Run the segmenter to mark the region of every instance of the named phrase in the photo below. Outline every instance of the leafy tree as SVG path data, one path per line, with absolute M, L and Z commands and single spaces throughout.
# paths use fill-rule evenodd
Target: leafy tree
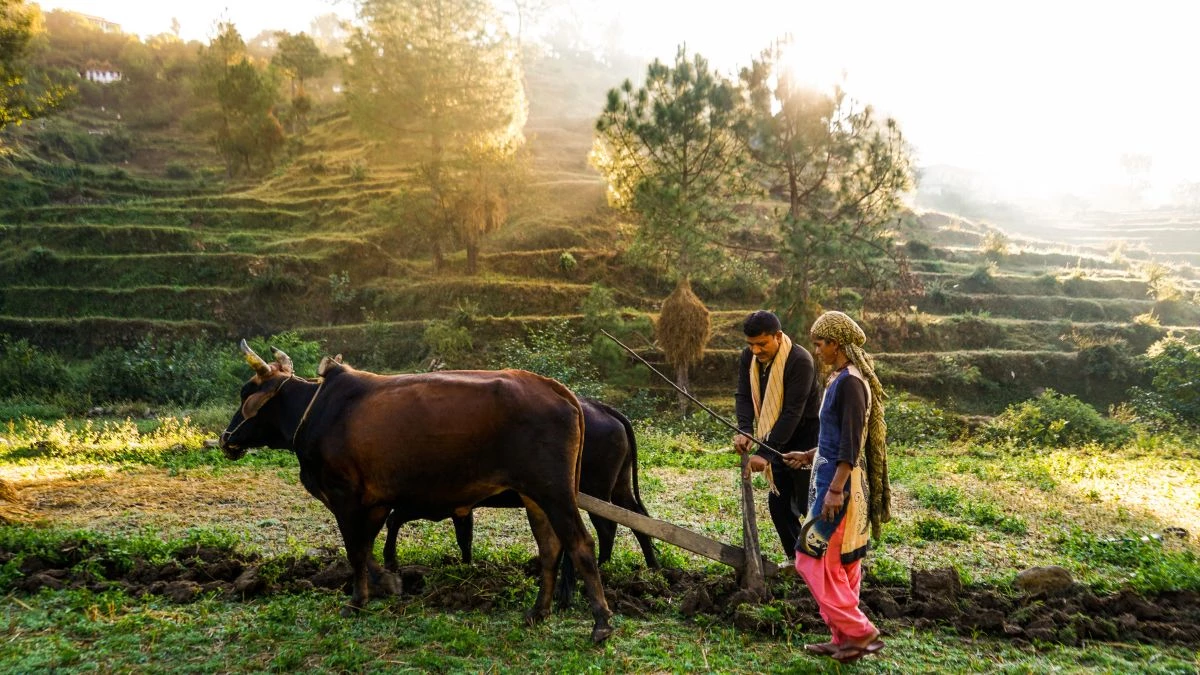
M 289 79 L 294 121 L 299 123 L 302 129 L 306 127 L 305 119 L 307 111 L 311 108 L 311 102 L 305 93 L 304 84 L 306 79 L 318 77 L 324 73 L 331 64 L 331 60 L 322 53 L 312 38 L 303 32 L 293 35 L 283 32 L 277 32 L 277 50 L 271 61 L 272 65 L 282 71 Z
M 315 18 L 309 23 L 311 36 L 323 53 L 339 58 L 345 54 L 346 48 L 347 29 L 344 23 L 336 13 L 326 13 Z
M 665 308 L 657 329 L 663 347 L 676 370 L 677 383 L 686 389 L 689 365 L 700 360 L 710 328 L 704 304 L 691 291 L 690 280 L 718 268 L 726 256 L 725 238 L 735 218 L 734 205 L 751 190 L 745 178 L 745 154 L 733 129 L 738 120 L 736 85 L 711 70 L 703 56 L 689 57 L 685 47 L 679 48 L 672 66 L 656 60 L 647 69 L 644 85 L 635 90 L 630 80 L 609 91 L 606 104 L 596 124 L 597 135 L 590 159 L 607 180 L 610 202 L 634 216 L 639 227 L 630 253 L 659 267 L 679 282 L 674 295 L 686 299 L 687 312 L 669 313 Z M 671 345 L 687 345 L 687 349 L 670 349 L 662 342 L 668 335 Z M 673 323 L 673 316 L 704 319 Z
M 253 64 L 247 54 L 241 36 L 233 25 L 226 23 L 221 26 L 220 32 L 202 52 L 199 85 L 201 98 L 214 101 L 217 107 L 207 117 L 207 124 L 213 131 L 214 145 L 225 160 L 228 173 L 232 176 L 242 170 L 253 172 L 256 167 L 268 169 L 272 166 L 274 155 L 283 147 L 284 131 L 273 114 L 276 86 L 270 75 Z
M 777 303 L 787 326 L 805 326 L 820 312 L 822 303 L 836 295 L 841 288 L 851 286 L 868 291 L 867 304 L 883 310 L 905 305 L 909 294 L 917 288 L 904 256 L 895 246 L 890 226 L 901 205 L 901 195 L 913 186 L 911 158 L 897 123 L 889 118 L 880 123 L 869 106 L 858 110 L 842 91 L 818 92 L 801 84 L 783 64 L 784 46 L 778 45 L 766 51 L 741 73 L 746 107 L 745 141 L 771 191 L 785 206 L 780 221 L 785 275 L 776 289 Z
M 46 78 L 31 76 L 28 60 L 31 50 L 31 42 L 35 35 L 40 14 L 36 7 L 27 7 L 22 0 L 0 0 L 0 131 L 11 125 L 17 125 L 25 121 L 46 115 L 62 103 L 68 93 L 67 87 L 53 84 Z
M 676 278 L 700 278 L 720 264 L 727 250 L 723 245 L 728 226 L 735 221 L 733 204 L 750 191 L 744 176 L 745 156 L 732 128 L 737 120 L 736 85 L 712 71 L 700 54 L 690 58 L 681 46 L 671 67 L 657 60 L 648 67 L 644 86 L 635 90 L 629 79 L 618 89 L 610 89 L 604 110 L 596 123 L 597 136 L 590 159 L 607 180 L 610 203 L 637 217 L 638 226 L 634 252 Z
M 501 178 L 515 176 L 526 107 L 516 50 L 492 6 L 484 0 L 366 0 L 359 5 L 360 27 L 348 42 L 349 58 L 345 68 L 346 98 L 353 120 L 369 133 L 389 143 L 394 151 L 419 163 L 422 186 L 428 190 L 435 232 L 430 236 L 435 264 L 440 267 L 444 250 L 457 244 L 468 249 L 468 272 L 475 272 L 479 239 L 504 220 L 508 193 Z

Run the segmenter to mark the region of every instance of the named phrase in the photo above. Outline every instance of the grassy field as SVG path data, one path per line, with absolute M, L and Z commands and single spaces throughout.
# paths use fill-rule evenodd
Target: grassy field
M 847 669 L 803 653 L 802 644 L 823 639 L 821 625 L 801 583 L 787 575 L 772 582 L 775 601 L 751 610 L 687 612 L 687 589 L 732 587 L 732 570 L 662 543 L 657 546 L 675 576 L 645 571 L 631 533 L 621 528 L 615 560 L 602 571 L 617 611 L 617 636 L 598 649 L 587 642 L 588 619 L 581 603 L 555 614 L 543 625 L 526 629 L 520 616 L 536 590 L 524 562 L 534 550 L 524 517 L 516 510 L 485 510 L 477 513 L 475 565 L 461 565 L 449 522 L 406 525 L 400 539 L 401 563 L 425 570 L 417 588 L 397 597 L 375 599 L 357 619 L 337 616 L 345 597 L 339 590 L 288 584 L 242 599 L 214 589 L 172 601 L 161 587 L 72 585 L 30 593 L 20 584 L 34 551 L 81 549 L 67 578 L 139 559 L 143 569 L 181 559 L 177 551 L 196 543 L 227 548 L 267 570 L 304 557 L 337 560 L 340 543 L 331 515 L 301 488 L 291 453 L 261 450 L 234 464 L 202 444 L 221 427 L 223 410 L 209 410 L 193 421 L 167 417 L 158 422 L 13 422 L 0 436 L 0 479 L 16 489 L 3 514 L 19 523 L 0 528 L 5 639 L 0 651 L 0 670 L 231 672 L 308 669 L 323 672 L 842 672 L 1194 672 L 1200 665 L 1196 642 L 1165 639 L 1063 637 L 1006 639 L 955 619 L 885 618 L 868 608 L 888 636 L 886 652 Z M 962 441 L 893 447 L 894 520 L 868 561 L 865 592 L 908 593 L 910 570 L 953 569 L 967 590 L 958 602 L 969 614 L 972 589 L 986 591 L 1035 613 L 1042 603 L 1022 603 L 1012 584 L 1015 573 L 1034 565 L 1060 564 L 1097 596 L 1133 588 L 1152 600 L 1160 593 L 1200 591 L 1200 549 L 1192 529 L 1200 514 L 1200 454 L 1193 440 L 1143 435 L 1121 447 L 1022 448 Z M 735 462 L 718 432 L 638 424 L 642 494 L 650 514 L 730 543 L 740 539 Z M 764 551 L 779 559 L 760 480 L 758 514 Z

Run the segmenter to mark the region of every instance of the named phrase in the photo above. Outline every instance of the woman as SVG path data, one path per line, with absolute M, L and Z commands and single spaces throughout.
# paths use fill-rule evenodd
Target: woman
M 885 444 L 886 436 L 882 405 L 883 391 L 874 371 L 873 359 L 861 348 L 867 338 L 859 325 L 843 312 L 826 312 L 815 321 L 811 330 L 815 356 L 831 369 L 821 406 L 818 448 L 786 454 L 784 461 L 795 468 L 813 464 L 807 517 L 797 547 L 796 568 L 809 587 L 832 634 L 831 642 L 805 646 L 806 650 L 847 663 L 884 648 L 878 630 L 860 610 L 861 560 L 867 553 L 869 534 L 878 539 L 881 524 L 890 520 Z

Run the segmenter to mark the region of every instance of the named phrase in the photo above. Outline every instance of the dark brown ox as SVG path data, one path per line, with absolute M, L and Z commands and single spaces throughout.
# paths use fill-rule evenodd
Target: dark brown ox
M 631 423 L 621 412 L 602 402 L 582 396 L 579 400 L 584 414 L 585 428 L 579 491 L 648 517 L 638 489 L 636 440 Z M 599 550 L 598 563 L 603 566 L 611 557 L 617 530 L 615 522 L 594 514 L 589 514 L 598 536 Z M 396 569 L 396 541 L 399 527 L 413 518 L 397 509 L 388 518 L 384 554 L 385 566 Z M 473 535 L 473 514 L 461 515 L 445 514 L 452 518 L 463 562 L 470 564 Z M 562 574 L 556 594 L 561 604 L 569 604 L 574 584 L 574 569 L 569 558 L 564 557 Z M 515 508 L 523 506 L 519 496 L 511 491 L 480 501 L 479 507 Z M 657 568 L 658 564 L 651 536 L 635 531 L 635 535 L 649 568 Z
M 318 371 L 323 380 L 314 383 L 294 376 L 291 358 L 274 348 L 275 362 L 265 362 L 242 341 L 241 348 L 256 375 L 241 389 L 242 405 L 221 437 L 221 447 L 229 459 L 238 460 L 249 447 L 292 449 L 299 459 L 301 484 L 335 515 L 353 573 L 353 594 L 344 616 L 363 607 L 368 598 L 368 574 L 382 573 L 372 556 L 373 541 L 393 509 L 422 518 L 440 519 L 451 513 L 465 515 L 479 502 L 505 491 L 515 491 L 526 509 L 536 542 L 542 571 L 538 596 L 526 619 L 532 624 L 548 616 L 560 550 L 570 556 L 583 577 L 594 620 L 592 639 L 600 643 L 612 633 L 590 535 L 580 518 L 576 498 L 583 433 L 583 415 L 576 397 L 558 382 L 524 371 L 453 371 L 416 375 L 382 376 L 355 370 L 326 356 Z

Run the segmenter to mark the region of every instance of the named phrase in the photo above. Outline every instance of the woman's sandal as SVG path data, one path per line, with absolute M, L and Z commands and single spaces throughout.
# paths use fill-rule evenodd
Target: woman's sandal
M 864 656 L 876 653 L 883 649 L 884 644 L 881 640 L 877 639 L 864 646 L 860 646 L 848 645 L 829 655 L 835 660 L 841 663 L 850 663 L 856 661 Z
M 804 645 L 804 649 L 809 653 L 824 656 L 832 656 L 841 648 L 833 642 L 826 642 L 828 643 L 808 644 Z

